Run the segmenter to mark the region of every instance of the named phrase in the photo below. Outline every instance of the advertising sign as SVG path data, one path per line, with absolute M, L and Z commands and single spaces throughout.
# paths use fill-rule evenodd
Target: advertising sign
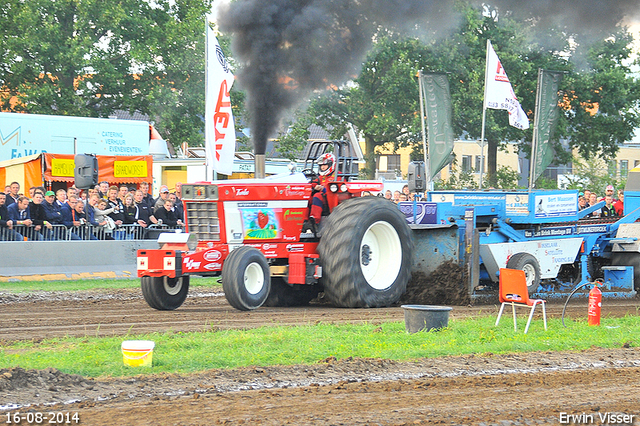
M 75 154 L 74 150 L 77 145 L 77 153 L 116 156 L 149 155 L 149 123 L 145 121 L 79 117 L 38 115 L 36 114 L 0 113 L 0 161 L 8 160 L 45 152 L 59 154 Z
M 572 193 L 570 194 L 536 195 L 535 198 L 535 217 L 538 218 L 557 217 L 573 215 L 577 214 L 577 193 Z

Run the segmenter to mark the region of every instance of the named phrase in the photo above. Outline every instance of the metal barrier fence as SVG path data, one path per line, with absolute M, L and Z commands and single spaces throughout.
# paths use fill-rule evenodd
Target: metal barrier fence
M 42 227 L 36 230 L 36 226 L 28 226 L 20 225 L 14 226 L 10 229 L 6 227 L 0 227 L 0 241 L 61 241 L 84 240 L 150 240 L 157 239 L 159 234 L 163 232 L 170 232 L 176 229 L 183 229 L 180 227 L 172 227 L 165 225 L 152 224 L 145 228 L 137 224 L 132 224 L 122 225 L 112 230 L 103 227 L 86 224 L 81 226 L 68 228 L 63 225 L 52 225 L 51 230 L 47 227 Z

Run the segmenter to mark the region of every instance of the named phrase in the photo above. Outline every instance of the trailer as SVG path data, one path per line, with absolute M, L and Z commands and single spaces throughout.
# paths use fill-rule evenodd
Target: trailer
M 435 191 L 428 193 L 427 202 L 400 203 L 400 207 L 415 233 L 420 231 L 415 267 L 427 275 L 446 260 L 453 260 L 467 266 L 469 295 L 474 299 L 482 298 L 497 288 L 500 267 L 525 270 L 530 295 L 549 299 L 563 298 L 579 285 L 596 280 L 604 282 L 602 290 L 605 297 L 628 298 L 636 296 L 640 283 L 640 223 L 635 223 L 640 217 L 640 169 L 630 171 L 625 195 L 624 216 L 593 218 L 589 215 L 604 206 L 604 201 L 581 211 L 578 208 L 578 192 L 569 190 L 463 191 Z M 442 233 L 443 228 L 451 229 L 449 233 Z M 443 247 L 449 255 L 442 255 Z
M 190 276 L 221 276 L 225 296 L 231 305 L 240 310 L 250 310 L 263 306 L 288 306 L 306 304 L 322 291 L 327 300 L 339 307 L 378 307 L 392 305 L 400 299 L 413 272 L 421 271 L 427 275 L 445 262 L 453 261 L 465 265 L 468 278 L 463 284 L 473 298 L 496 297 L 499 268 L 524 269 L 530 293 L 548 298 L 561 297 L 580 284 L 600 278 L 604 281 L 603 295 L 630 298 L 636 295 L 640 265 L 639 225 L 640 197 L 640 179 L 630 175 L 625 202 L 625 216 L 621 218 L 590 219 L 589 214 L 601 207 L 604 202 L 579 212 L 577 191 L 435 191 L 429 193 L 427 201 L 395 204 L 383 198 L 364 195 L 382 190 L 381 182 L 356 180 L 355 157 L 343 141 L 313 142 L 308 148 L 303 172 L 261 179 L 209 182 L 182 185 L 187 232 L 160 234 L 158 249 L 137 251 L 137 270 L 145 300 L 154 309 L 169 310 L 178 308 L 186 298 Z M 318 228 L 310 215 L 310 208 L 318 194 L 316 161 L 328 153 L 335 155 L 336 175 L 323 183 L 327 212 Z

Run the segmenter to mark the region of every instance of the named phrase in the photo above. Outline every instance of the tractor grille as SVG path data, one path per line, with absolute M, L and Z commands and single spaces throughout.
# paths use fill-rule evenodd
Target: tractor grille
M 220 228 L 219 224 L 217 202 L 186 202 L 186 216 L 189 232 L 195 234 L 199 241 L 220 241 Z

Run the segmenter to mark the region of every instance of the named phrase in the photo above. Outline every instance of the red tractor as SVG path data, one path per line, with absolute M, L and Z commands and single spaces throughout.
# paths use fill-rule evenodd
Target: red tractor
M 374 307 L 389 306 L 398 300 L 405 290 L 410 275 L 413 246 L 410 230 L 403 215 L 394 204 L 384 198 L 362 195 L 366 192 L 383 190 L 380 182 L 355 181 L 355 157 L 349 156 L 350 146 L 344 141 L 314 142 L 308 147 L 304 172 L 258 180 L 231 180 L 182 186 L 186 226 L 186 233 L 162 233 L 158 240 L 163 248 L 155 250 L 139 250 L 137 256 L 137 270 L 145 300 L 151 307 L 161 310 L 177 309 L 187 297 L 190 275 L 207 276 L 221 276 L 225 296 L 231 305 L 240 310 L 251 310 L 263 306 L 290 306 L 307 304 L 322 291 L 328 301 L 339 307 Z M 325 204 L 324 216 L 317 227 L 308 219 L 319 167 L 316 160 L 330 151 L 335 158 L 335 171 L 331 179 L 321 180 L 326 191 L 322 191 Z

